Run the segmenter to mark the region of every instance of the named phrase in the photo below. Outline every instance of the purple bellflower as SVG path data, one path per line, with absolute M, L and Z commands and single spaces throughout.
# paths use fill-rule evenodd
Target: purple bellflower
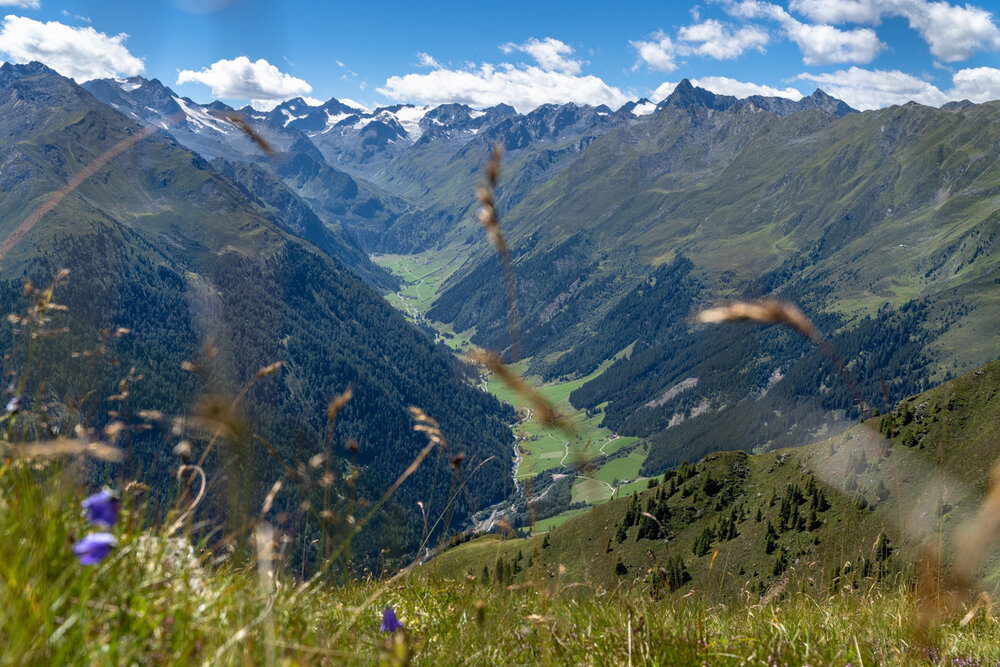
M 88 497 L 82 502 L 82 506 L 86 512 L 87 518 L 90 522 L 98 526 L 107 527 L 113 526 L 118 519 L 120 504 L 120 497 L 118 493 L 109 489 L 105 489 Z
M 385 633 L 394 633 L 404 628 L 403 624 L 397 619 L 394 609 L 390 606 L 386 606 L 383 611 L 383 618 L 379 631 Z
M 5 409 L 8 414 L 12 414 L 18 412 L 21 408 L 23 404 L 23 397 L 18 395 L 11 398 L 6 405 Z
M 97 563 L 107 556 L 116 545 L 117 543 L 113 535 L 106 532 L 90 533 L 73 545 L 73 551 L 83 565 L 92 565 Z

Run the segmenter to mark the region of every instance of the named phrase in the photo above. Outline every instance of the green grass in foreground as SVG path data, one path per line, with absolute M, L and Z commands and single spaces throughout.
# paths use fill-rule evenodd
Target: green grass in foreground
M 164 527 L 144 528 L 143 489 L 125 484 L 122 517 L 111 530 L 119 545 L 99 564 L 84 567 L 72 556 L 72 543 L 93 529 L 81 515 L 80 501 L 91 492 L 78 459 L 52 464 L 14 458 L 0 467 L 0 664 L 382 664 L 805 665 L 983 665 L 1000 663 L 1000 628 L 992 601 L 981 597 L 947 615 L 921 627 L 919 605 L 907 574 L 887 580 L 864 578 L 831 594 L 804 593 L 805 580 L 769 587 L 765 596 L 730 577 L 736 563 L 751 565 L 749 552 L 727 563 L 727 555 L 684 556 L 693 578 L 672 594 L 644 584 L 650 549 L 664 547 L 688 554 L 697 523 L 683 526 L 665 543 L 629 539 L 611 545 L 612 517 L 628 500 L 604 505 L 552 532 L 550 544 L 489 536 L 458 545 L 406 575 L 387 581 L 362 580 L 339 586 L 318 579 L 304 586 L 281 560 L 281 538 L 276 539 L 277 559 L 261 560 L 193 547 L 183 538 L 203 516 L 181 522 L 175 536 L 166 538 Z M 946 432 L 950 439 L 922 449 L 895 442 L 878 459 L 911 480 L 920 468 L 896 465 L 906 459 L 934 461 L 967 486 L 980 486 L 989 468 L 968 463 L 995 459 L 996 379 L 1000 366 L 994 364 L 913 399 L 930 411 L 914 415 L 911 424 L 922 424 L 931 440 Z M 767 491 L 801 478 L 802 467 L 779 452 L 752 458 L 738 453 L 714 456 L 698 465 L 719 480 L 736 460 L 749 465 L 744 496 L 765 502 Z M 892 504 L 861 516 L 850 497 L 838 497 L 831 488 L 819 546 L 833 550 L 836 565 L 857 551 L 837 548 L 838 539 L 861 539 L 866 550 L 880 511 L 896 514 Z M 623 558 L 632 569 L 632 587 L 613 572 L 602 586 L 580 560 Z M 719 548 L 732 549 L 752 543 L 758 566 L 768 561 L 760 547 L 761 523 L 750 517 L 739 526 L 742 536 Z M 796 451 L 817 470 L 829 456 L 848 464 L 827 442 Z M 380 611 L 391 604 L 408 630 L 391 638 L 379 633 Z M 921 493 L 913 484 L 899 490 L 898 507 L 917 507 L 912 495 Z M 507 569 L 517 562 L 521 572 L 497 582 L 498 558 Z M 801 560 L 804 573 L 820 558 L 818 552 Z M 794 531 L 779 538 L 785 545 L 800 539 Z M 263 510 L 254 528 L 275 519 Z M 839 466 L 831 470 L 836 480 L 849 477 Z M 780 507 L 763 507 L 770 521 Z
M 278 563 L 275 584 L 261 583 L 257 566 L 227 563 L 211 568 L 206 553 L 187 563 L 169 551 L 187 548 L 182 537 L 169 541 L 136 529 L 129 495 L 115 533 L 120 546 L 100 564 L 84 568 L 70 554 L 72 540 L 86 530 L 77 502 L 87 491 L 51 467 L 35 471 L 17 463 L 2 468 L 0 528 L 0 664 L 371 664 L 479 664 L 709 665 L 899 664 L 954 665 L 995 663 L 1000 657 L 1000 625 L 986 612 L 964 628 L 953 618 L 924 635 L 915 629 L 914 601 L 906 589 L 840 595 L 819 599 L 795 593 L 769 604 L 708 604 L 697 594 L 681 600 L 655 600 L 637 592 L 625 593 L 579 585 L 563 576 L 540 576 L 524 586 L 508 587 L 477 579 L 444 580 L 430 573 L 386 582 L 364 581 L 337 588 L 320 582 L 305 586 L 284 576 Z M 379 633 L 381 609 L 393 605 L 407 631 L 391 637 Z M 492 544 L 483 542 L 482 562 L 490 562 Z

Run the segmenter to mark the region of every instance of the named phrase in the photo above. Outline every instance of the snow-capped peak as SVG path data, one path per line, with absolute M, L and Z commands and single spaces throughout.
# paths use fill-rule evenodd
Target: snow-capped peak
M 645 100 L 635 105 L 631 111 L 632 114 L 636 116 L 641 116 L 653 113 L 656 109 L 657 105 L 647 100 Z
M 189 104 L 182 98 L 177 97 L 172 98 L 181 109 L 185 115 L 188 122 L 199 128 L 205 128 L 214 130 L 223 134 L 229 134 L 231 130 L 231 126 L 226 122 L 213 115 L 206 112 L 200 108 Z
M 411 106 L 407 105 L 401 107 L 394 113 L 395 119 L 403 128 L 411 141 L 416 141 L 423 133 L 419 125 L 420 120 L 430 111 L 432 107 L 426 106 Z

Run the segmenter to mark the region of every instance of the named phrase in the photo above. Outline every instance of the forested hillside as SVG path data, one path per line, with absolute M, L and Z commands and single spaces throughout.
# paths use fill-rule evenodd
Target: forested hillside
M 815 595 L 915 583 L 921 575 L 915 564 L 932 544 L 942 549 L 943 560 L 950 565 L 959 557 L 976 566 L 961 585 L 976 590 L 994 590 L 999 582 L 995 550 L 969 554 L 968 530 L 989 532 L 984 515 L 976 514 L 989 488 L 991 471 L 1000 451 L 1000 439 L 990 426 L 1000 415 L 1000 362 L 995 362 L 921 394 L 910 396 L 889 413 L 873 418 L 837 436 L 808 446 L 754 455 L 738 452 L 714 453 L 695 463 L 684 462 L 651 481 L 649 490 L 612 501 L 573 518 L 544 534 L 521 540 L 508 535 L 485 536 L 456 546 L 419 570 L 429 578 L 471 576 L 482 585 L 513 584 L 556 576 L 603 586 L 640 590 L 655 597 L 697 595 L 730 603 L 742 598 L 773 600 L 803 589 Z
M 7 312 L 23 312 L 29 303 L 20 299 L 22 274 L 42 288 L 63 268 L 70 270 L 65 286 L 56 287 L 54 299 L 69 311 L 55 314 L 54 327 L 69 329 L 65 335 L 42 339 L 41 365 L 25 368 L 25 348 L 14 346 L 5 368 L 26 400 L 48 405 L 54 426 L 79 419 L 96 428 L 118 417 L 130 424 L 130 469 L 166 502 L 176 494 L 176 446 L 181 439 L 192 441 L 194 461 L 200 457 L 214 431 L 224 425 L 222 442 L 211 448 L 206 468 L 215 490 L 203 506 L 207 518 L 248 512 L 289 469 L 302 471 L 298 484 L 286 484 L 275 503 L 301 523 L 298 547 L 311 560 L 310 540 L 320 532 L 320 512 L 333 511 L 323 522 L 347 527 L 355 498 L 377 499 L 427 445 L 406 408 L 417 405 L 439 422 L 452 456 L 464 451 L 466 464 L 455 474 L 447 456 L 426 462 L 356 542 L 358 548 L 396 559 L 416 548 L 424 531 L 417 500 L 434 519 L 445 513 L 447 491 L 431 492 L 481 465 L 473 483 L 448 511 L 456 523 L 503 497 L 512 451 L 507 441 L 512 412 L 473 386 L 466 366 L 415 328 L 329 253 L 337 240 L 321 232 L 319 248 L 287 231 L 299 229 L 304 220 L 279 220 L 295 207 L 256 199 L 202 159 L 162 134 L 145 138 L 95 172 L 32 226 L 22 224 L 30 212 L 105 151 L 141 130 L 135 123 L 101 103 L 72 82 L 41 65 L 0 66 L 0 150 L 4 155 L 0 230 L 6 238 L 21 224 L 24 238 L 5 247 L 3 302 Z M 326 406 L 348 388 L 354 391 L 330 436 Z M 226 407 L 262 368 L 281 361 L 279 372 L 258 379 L 232 412 Z M 102 332 L 120 328 L 129 330 L 93 353 Z M 326 492 L 316 483 L 325 469 L 334 477 Z M 7 341 L 23 340 L 14 326 L 5 323 Z M 243 502 L 230 505 L 224 489 L 239 493 Z M 356 455 L 346 446 L 349 438 L 357 442 Z M 215 353 L 210 361 L 203 353 L 209 344 Z

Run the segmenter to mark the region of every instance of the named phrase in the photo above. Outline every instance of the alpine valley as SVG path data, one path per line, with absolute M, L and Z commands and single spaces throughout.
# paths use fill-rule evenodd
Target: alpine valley
M 240 418 L 256 428 L 257 441 L 233 435 L 209 460 L 245 502 L 262 503 L 281 465 L 303 478 L 332 464 L 334 483 L 285 487 L 276 501 L 286 510 L 336 491 L 336 519 L 315 517 L 296 548 L 309 555 L 323 520 L 351 523 L 354 497 L 380 498 L 426 445 L 405 409 L 415 405 L 439 422 L 449 456 L 433 455 L 397 491 L 355 547 L 365 555 L 389 554 L 390 566 L 452 531 L 508 525 L 543 531 L 564 522 L 575 544 L 579 512 L 662 479 L 661 490 L 642 496 L 655 509 L 676 467 L 714 455 L 683 474 L 700 486 L 710 470 L 733 482 L 733 499 L 768 483 L 760 468 L 780 466 L 771 451 L 826 441 L 871 415 L 1000 356 L 1000 103 L 951 102 L 937 109 L 912 103 L 862 113 L 818 90 L 803 99 L 719 96 L 683 80 L 666 100 L 637 100 L 618 108 L 546 104 L 524 114 L 507 105 L 357 108 L 334 99 L 315 107 L 296 97 L 266 112 L 182 98 L 154 78 L 100 79 L 78 85 L 39 64 L 0 67 L 0 218 L 6 238 L 49 196 L 107 150 L 148 127 L 153 133 L 100 168 L 9 247 L 2 266 L 6 310 L 16 310 L 22 275 L 44 285 L 60 267 L 71 270 L 67 285 L 58 289 L 71 345 L 52 346 L 45 389 L 55 411 L 123 412 L 121 403 L 100 402 L 134 366 L 127 404 L 179 416 L 192 396 L 234 396 L 259 369 L 281 360 L 280 375 L 256 379 L 240 405 Z M 520 397 L 455 354 L 472 346 L 513 354 L 504 267 L 478 222 L 475 189 L 496 146 L 504 152 L 496 209 L 511 253 L 523 359 L 515 366 L 576 425 L 573 436 L 545 431 Z M 766 297 L 798 304 L 845 363 L 843 369 L 798 334 L 752 323 L 713 327 L 696 322 L 698 311 L 725 302 Z M 168 422 L 137 432 L 134 464 L 165 499 L 172 490 Z M 70 355 L 117 326 L 131 330 L 108 349 L 119 364 L 98 372 L 96 393 L 86 394 L 87 360 Z M 595 511 L 610 545 L 640 522 L 621 500 Z M 326 404 L 349 387 L 354 393 L 330 430 Z M 825 445 L 811 445 L 788 460 L 820 467 Z M 210 339 L 217 357 L 192 375 L 181 364 L 198 357 Z M 807 484 L 802 503 L 817 483 L 780 473 L 782 485 Z M 638 566 L 640 556 L 615 552 L 627 572 Z M 763 456 L 746 464 L 745 455 L 713 456 L 734 449 Z M 242 505 L 216 500 L 220 515 Z M 681 508 L 670 506 L 672 532 Z

